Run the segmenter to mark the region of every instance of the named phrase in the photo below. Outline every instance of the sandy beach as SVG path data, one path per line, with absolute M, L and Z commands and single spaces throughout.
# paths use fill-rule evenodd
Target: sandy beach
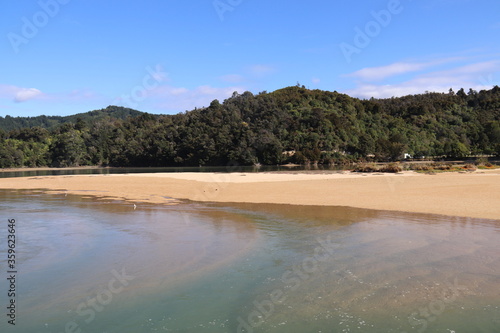
M 309 205 L 346 206 L 361 208 L 436 214 L 477 218 L 500 219 L 500 170 L 479 170 L 475 172 L 461 173 L 452 172 L 431 175 L 412 172 L 405 172 L 398 174 L 321 173 L 283 172 L 255 173 L 165 173 L 143 174 L 52 176 L 13 178 L 0 179 L 0 189 L 16 189 L 43 190 L 49 193 L 65 193 L 141 202 L 160 204 L 174 204 L 177 198 L 208 202 L 237 202 Z

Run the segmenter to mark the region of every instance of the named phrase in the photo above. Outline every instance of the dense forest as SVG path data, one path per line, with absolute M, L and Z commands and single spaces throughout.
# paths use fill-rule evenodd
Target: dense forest
M 2 118 L 0 133 L 0 167 L 79 166 L 172 166 L 280 164 L 289 162 L 300 163 L 340 163 L 369 159 L 392 161 L 401 159 L 405 153 L 416 157 L 429 156 L 461 158 L 472 154 L 500 155 L 500 90 L 499 86 L 478 92 L 473 90 L 443 93 L 429 93 L 386 99 L 359 100 L 337 92 L 309 90 L 302 86 L 294 86 L 271 92 L 234 94 L 222 103 L 215 100 L 207 107 L 173 115 L 155 115 L 118 107 L 114 107 L 69 117 Z

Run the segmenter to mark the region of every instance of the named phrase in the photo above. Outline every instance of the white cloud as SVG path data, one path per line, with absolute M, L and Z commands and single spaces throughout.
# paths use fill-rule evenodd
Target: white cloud
M 43 95 L 43 93 L 39 90 L 35 88 L 24 88 L 19 91 L 16 94 L 14 101 L 20 103 L 20 102 L 24 102 L 29 100 L 34 99 Z
M 314 78 L 310 81 L 312 81 L 312 83 L 316 85 L 321 83 L 321 79 L 317 78 Z
M 10 99 L 17 103 L 23 102 L 44 97 L 44 95 L 39 89 L 33 88 L 24 88 L 11 85 L 0 85 L 0 98 L 5 98 Z
M 377 67 L 372 67 L 364 68 L 355 72 L 345 75 L 345 77 L 352 77 L 364 81 L 377 81 L 385 79 L 391 77 L 405 74 L 414 72 L 418 72 L 428 68 L 442 64 L 459 60 L 462 58 L 445 58 L 436 60 L 424 62 L 397 62 L 389 65 Z
M 425 91 L 434 92 L 446 92 L 451 88 L 456 91 L 461 88 L 468 90 L 470 88 L 477 90 L 486 89 L 491 89 L 494 84 L 499 84 L 494 82 L 492 73 L 500 72 L 500 61 L 495 60 L 470 64 L 450 69 L 431 72 L 418 75 L 411 79 L 397 84 L 375 84 L 367 82 L 358 83 L 356 88 L 345 91 L 349 95 L 362 98 L 385 98 L 424 93 Z
M 348 77 L 353 77 L 365 81 L 375 81 L 382 80 L 386 78 L 411 72 L 419 71 L 426 68 L 430 66 L 430 64 L 422 63 L 396 63 L 386 66 L 378 67 L 364 68 L 353 73 L 345 75 Z

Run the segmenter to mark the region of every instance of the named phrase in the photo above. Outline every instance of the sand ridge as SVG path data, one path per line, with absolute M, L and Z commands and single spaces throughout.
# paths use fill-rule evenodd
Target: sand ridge
M 360 208 L 438 214 L 477 218 L 496 219 L 500 220 L 500 170 L 479 170 L 471 173 L 444 173 L 431 175 L 408 172 L 397 174 L 363 174 L 346 172 L 328 173 L 279 172 L 257 173 L 173 173 L 53 176 L 10 178 L 0 179 L 0 189 L 38 189 L 75 194 L 96 196 L 159 204 L 172 204 L 177 199 L 211 202 L 237 202 L 309 205 L 346 206 Z

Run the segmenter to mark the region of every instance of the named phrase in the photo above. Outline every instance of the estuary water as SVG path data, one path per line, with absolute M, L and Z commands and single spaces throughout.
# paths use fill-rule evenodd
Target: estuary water
M 221 204 L 182 202 L 176 205 L 163 206 L 94 199 L 90 196 L 52 195 L 36 192 L 0 191 L 0 332 L 44 333 L 53 332 L 110 332 L 123 333 L 154 332 L 271 332 L 303 333 L 308 332 L 486 332 L 500 332 L 500 221 L 388 212 L 337 207 L 314 207 L 256 204 Z M 7 258 L 9 219 L 15 219 L 15 279 L 11 282 Z M 15 325 L 9 324 L 9 305 L 15 299 Z M 7 295 L 13 287 L 16 296 Z
M 27 177 L 47 176 L 62 175 L 92 175 L 101 174 L 105 175 L 114 174 L 153 173 L 202 172 L 222 173 L 239 172 L 257 173 L 260 172 L 274 172 L 281 171 L 288 172 L 292 171 L 297 172 L 301 172 L 305 171 L 312 172 L 340 172 L 348 169 L 353 166 L 345 165 L 332 166 L 326 165 L 322 165 L 302 166 L 298 165 L 288 166 L 249 166 L 230 165 L 226 166 L 190 167 L 163 167 L 121 168 L 112 167 L 98 168 L 83 168 L 43 169 L 34 169 L 6 171 L 0 168 L 0 178 Z

